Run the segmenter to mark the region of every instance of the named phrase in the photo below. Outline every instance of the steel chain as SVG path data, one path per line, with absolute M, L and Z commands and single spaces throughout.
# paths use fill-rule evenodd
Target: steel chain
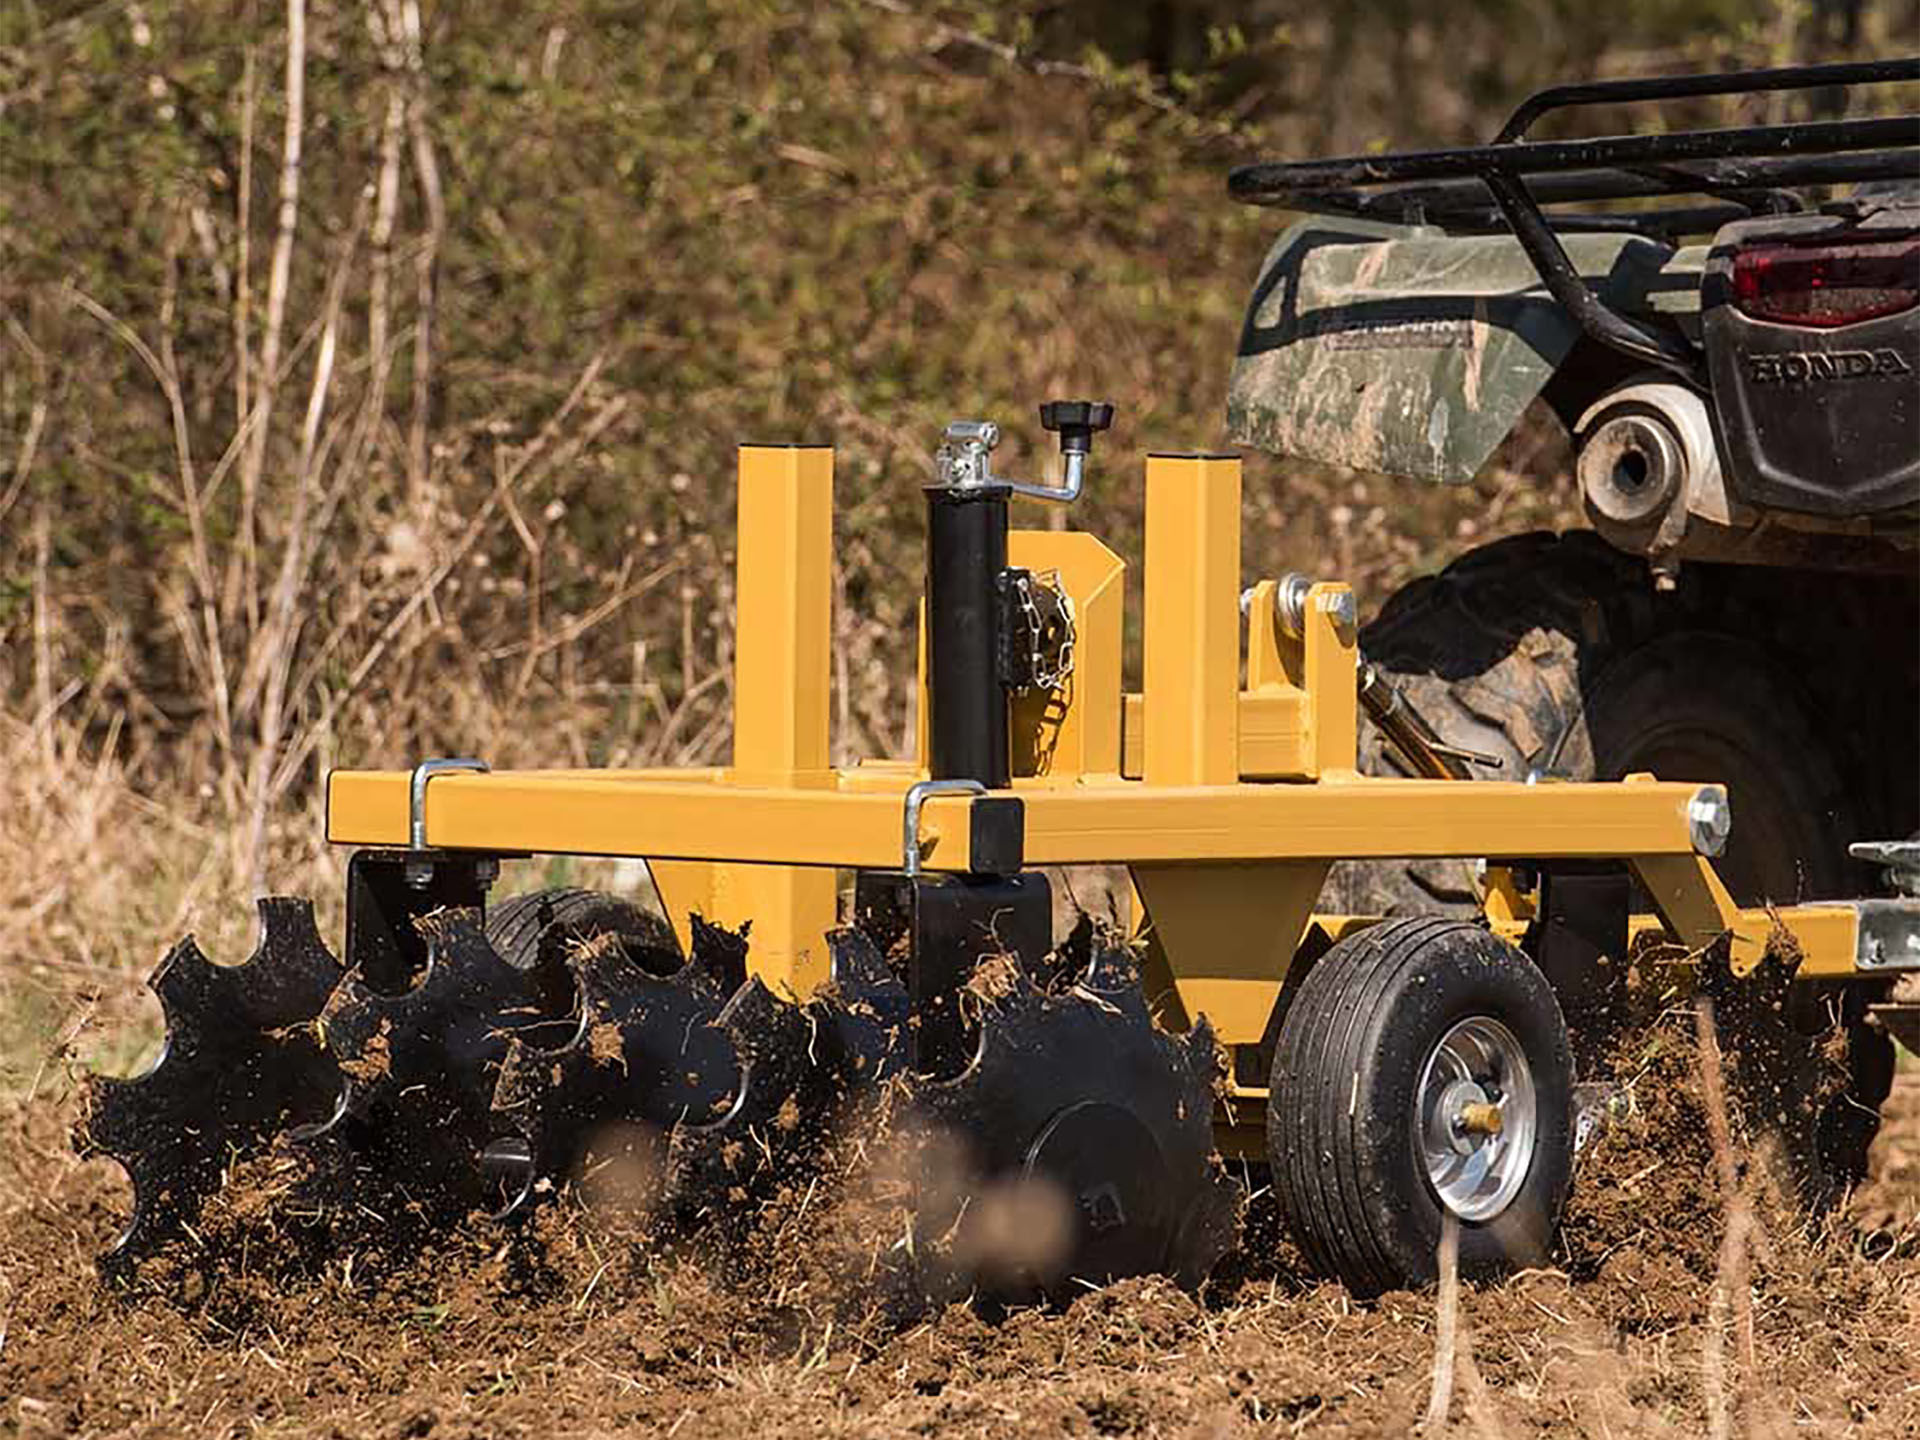
M 1030 673 L 1034 688 L 1050 691 L 1059 687 L 1072 673 L 1075 659 L 1075 608 L 1071 598 L 1060 585 L 1059 571 L 1022 575 L 1016 586 L 1019 602 L 1028 627 Z M 1036 585 L 1051 590 L 1059 603 L 1059 643 L 1053 649 L 1051 660 L 1044 653 L 1047 627 L 1034 597 Z

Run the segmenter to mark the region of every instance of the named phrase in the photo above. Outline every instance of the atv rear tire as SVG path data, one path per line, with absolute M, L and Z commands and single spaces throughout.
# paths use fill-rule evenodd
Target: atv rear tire
M 1648 770 L 1666 779 L 1722 782 L 1729 786 L 1735 824 L 1718 868 L 1743 903 L 1783 903 L 1867 892 L 1874 878 L 1846 858 L 1847 843 L 1876 834 L 1907 834 L 1914 786 L 1901 784 L 1912 757 L 1909 660 L 1888 645 L 1913 608 L 1911 591 L 1885 579 L 1688 566 L 1674 594 L 1656 594 L 1643 561 L 1615 550 L 1591 532 L 1521 535 L 1476 550 L 1394 594 L 1361 636 L 1362 649 L 1449 743 L 1500 756 L 1506 767 L 1482 777 L 1520 779 L 1533 772 L 1584 781 Z M 1802 1195 L 1822 1209 L 1860 1178 L 1892 1075 L 1892 1044 L 1852 1006 L 1841 1012 L 1846 1086 L 1809 1091 L 1801 1074 L 1752 1077 L 1754 1090 L 1824 1096 L 1818 1123 L 1780 1126 L 1764 1113 L 1755 1122 L 1778 1135 Z M 1472 881 L 1462 861 L 1339 866 L 1337 903 L 1356 913 L 1471 912 Z M 1803 1036 L 1826 1025 L 1829 1007 L 1802 985 L 1791 1007 Z M 1729 1035 L 1737 1067 L 1784 1053 L 1766 1037 Z M 1376 731 L 1362 735 L 1361 769 L 1396 774 L 1398 764 Z M 1906 714 L 1904 753 L 1900 724 L 1875 719 Z
M 1830 740 L 1813 724 L 1813 700 L 1791 669 L 1765 649 L 1766 617 L 1730 614 L 1705 574 L 1673 596 L 1655 594 L 1642 561 L 1613 550 L 1594 534 L 1523 535 L 1476 550 L 1396 593 L 1361 635 L 1362 649 L 1448 742 L 1500 757 L 1505 768 L 1476 772 L 1480 778 L 1522 779 L 1532 773 L 1585 781 L 1649 769 L 1667 779 L 1717 781 L 1730 788 L 1736 825 L 1720 868 L 1743 901 L 1786 903 L 1844 893 L 1856 879 L 1845 845 L 1863 835 Z M 1435 901 L 1465 907 L 1473 894 L 1460 862 L 1421 862 L 1401 868 L 1371 867 L 1350 899 L 1361 910 L 1432 911 Z M 1362 738 L 1361 769 L 1394 774 L 1398 761 L 1370 726 Z

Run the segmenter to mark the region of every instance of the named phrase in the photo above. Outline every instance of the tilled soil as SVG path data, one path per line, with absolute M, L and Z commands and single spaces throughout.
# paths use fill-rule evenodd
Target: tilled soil
M 617 1215 L 553 1208 L 519 1240 L 485 1224 L 397 1251 L 370 1228 L 323 1252 L 251 1187 L 214 1205 L 194 1247 L 146 1270 L 131 1292 L 103 1286 L 91 1259 L 121 1223 L 127 1191 L 111 1164 L 79 1165 L 65 1147 L 73 1102 L 41 1101 L 2 1118 L 13 1138 L 0 1162 L 0 1433 L 155 1436 L 495 1437 L 636 1434 L 757 1437 L 882 1435 L 1401 1436 L 1416 1432 L 1434 1389 L 1436 1296 L 1396 1293 L 1366 1307 L 1300 1274 L 1256 1194 L 1242 1246 L 1197 1298 L 1156 1279 L 1117 1284 L 1065 1307 L 986 1318 L 965 1303 L 904 1313 L 874 1278 L 878 1243 L 843 1206 L 805 1192 L 777 1204 L 723 1252 L 670 1254 L 639 1244 Z M 1642 1034 L 1621 1067 L 1631 1095 L 1583 1158 L 1559 1265 L 1461 1294 L 1449 1429 L 1473 1437 L 1771 1435 L 1920 1436 L 1920 1072 L 1903 1072 L 1875 1152 L 1875 1177 L 1835 1223 L 1809 1235 L 1742 1155 L 1740 1189 L 1756 1216 L 1749 1245 L 1724 1244 L 1730 1212 L 1700 1096 L 1692 1020 L 1683 1012 Z

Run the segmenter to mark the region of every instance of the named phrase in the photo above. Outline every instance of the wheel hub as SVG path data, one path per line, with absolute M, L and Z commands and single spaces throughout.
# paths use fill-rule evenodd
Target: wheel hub
M 1428 1055 L 1416 1093 L 1416 1129 L 1428 1179 L 1441 1204 L 1461 1219 L 1474 1222 L 1490 1220 L 1507 1208 L 1523 1185 L 1532 1161 L 1537 1125 L 1537 1104 L 1532 1073 L 1518 1039 L 1506 1025 L 1489 1016 L 1472 1016 L 1454 1025 Z

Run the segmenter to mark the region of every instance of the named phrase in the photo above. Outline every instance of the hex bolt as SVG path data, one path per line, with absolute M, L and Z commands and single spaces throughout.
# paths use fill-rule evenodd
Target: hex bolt
M 1352 591 L 1348 590 L 1330 595 L 1323 595 L 1319 600 L 1319 608 L 1330 616 L 1343 636 L 1352 632 L 1357 625 L 1357 601 Z
M 1723 853 L 1731 831 L 1732 821 L 1730 804 L 1724 786 L 1709 785 L 1698 788 L 1688 802 L 1686 813 L 1690 843 L 1697 853 L 1710 857 L 1718 857 Z

